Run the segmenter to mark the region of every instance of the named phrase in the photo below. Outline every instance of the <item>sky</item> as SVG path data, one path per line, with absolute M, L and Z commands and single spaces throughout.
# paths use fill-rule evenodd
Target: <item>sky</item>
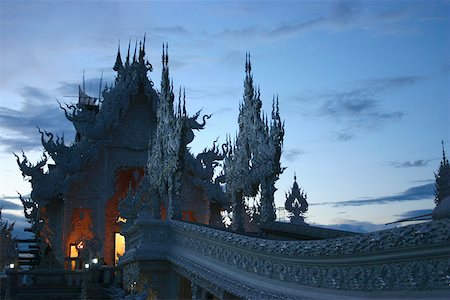
M 167 42 L 169 46 L 169 63 L 175 89 L 185 87 L 188 113 L 193 114 L 199 110 L 213 116 L 191 145 L 193 153 L 198 153 L 217 138 L 224 143 L 227 135 L 236 136 L 238 111 L 243 92 L 245 53 L 250 52 L 254 82 L 260 87 L 264 113 L 270 113 L 272 98 L 278 95 L 281 115 L 285 122 L 285 134 L 282 164 L 286 168 L 276 185 L 275 206 L 282 207 L 296 173 L 298 185 L 307 193 L 310 206 L 306 215 L 308 223 L 355 231 L 373 231 L 388 228 L 385 223 L 430 212 L 434 207 L 434 176 L 442 156 L 441 140 L 445 141 L 450 154 L 450 1 L 132 1 L 0 1 L 0 203 L 4 219 L 15 221 L 19 230 L 25 226 L 17 191 L 24 195 L 30 194 L 30 184 L 23 180 L 12 153 L 23 151 L 35 162 L 43 154 L 37 127 L 64 135 L 68 142 L 73 140 L 74 131 L 70 122 L 66 120 L 56 101 L 72 103 L 85 71 L 87 94 L 97 95 L 100 75 L 103 71 L 103 82 L 113 82 L 113 66 L 119 45 L 124 54 L 130 40 L 132 46 L 146 34 L 147 55 L 154 69 L 148 76 L 159 88 L 161 71 L 161 44 Z

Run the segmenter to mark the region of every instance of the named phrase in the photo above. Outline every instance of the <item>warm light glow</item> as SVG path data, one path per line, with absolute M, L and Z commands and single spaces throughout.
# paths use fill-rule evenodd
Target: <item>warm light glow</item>
M 119 258 L 119 257 L 123 255 L 125 251 L 125 240 L 124 236 L 119 233 L 115 233 L 115 264 L 116 266 Z
M 127 221 L 127 219 L 120 216 L 119 216 L 117 220 L 117 223 L 121 223 L 119 222 L 126 223 Z
M 81 241 L 77 244 L 76 248 L 79 250 L 82 250 L 84 247 L 84 243 L 85 242 Z
M 69 253 L 69 257 L 72 259 L 70 263 L 71 265 L 71 270 L 75 270 L 76 268 L 76 260 L 74 259 L 78 258 L 79 255 L 78 250 L 75 245 L 70 245 Z

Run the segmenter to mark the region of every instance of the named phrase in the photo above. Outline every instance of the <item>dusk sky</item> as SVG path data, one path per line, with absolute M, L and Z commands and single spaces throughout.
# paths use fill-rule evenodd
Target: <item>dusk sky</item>
M 441 143 L 443 139 L 450 157 L 450 1 L 125 1 L 0 1 L 0 199 L 4 219 L 18 220 L 18 226 L 23 228 L 21 205 L 16 192 L 30 194 L 30 184 L 24 180 L 11 152 L 20 153 L 21 149 L 35 162 L 43 152 L 37 127 L 65 135 L 67 143 L 73 141 L 74 131 L 56 102 L 76 102 L 77 88 L 85 71 L 87 94 L 98 95 L 100 73 L 104 73 L 103 82 L 112 83 L 114 76 L 113 67 L 119 41 L 121 50 L 125 54 L 130 38 L 132 46 L 146 34 L 147 55 L 154 69 L 148 76 L 159 90 L 161 71 L 161 44 L 168 42 L 170 73 L 177 93 L 180 86 L 185 88 L 188 113 L 193 114 L 199 110 L 214 115 L 192 143 L 192 152 L 198 153 L 217 138 L 224 143 L 227 135 L 236 136 L 238 111 L 243 92 L 245 52 L 250 52 L 255 85 L 260 86 L 264 112 L 270 113 L 273 95 L 278 95 L 286 131 L 282 164 L 286 169 L 277 183 L 276 205 L 282 207 L 296 172 L 298 184 L 307 192 L 310 206 L 306 221 L 312 224 L 336 225 L 349 230 L 372 231 L 386 228 L 383 224 L 407 217 L 428 213 L 434 208 L 434 176 L 442 157 Z

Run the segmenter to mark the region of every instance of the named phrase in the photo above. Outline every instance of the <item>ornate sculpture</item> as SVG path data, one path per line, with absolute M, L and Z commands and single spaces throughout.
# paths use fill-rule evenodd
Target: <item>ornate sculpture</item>
M 308 211 L 307 194 L 300 189 L 296 181 L 296 175 L 294 175 L 294 182 L 290 192 L 286 193 L 286 197 L 285 208 L 290 214 L 290 219 L 291 223 L 299 224 L 304 223 L 304 213 Z
M 244 216 L 245 210 L 244 197 L 254 197 L 260 192 L 260 222 L 264 223 L 276 220 L 273 195 L 275 191 L 274 184 L 283 170 L 280 164 L 280 159 L 284 133 L 284 125 L 279 117 L 278 98 L 273 99 L 272 113 L 270 122 L 261 113 L 261 102 L 259 89 L 255 91 L 251 71 L 250 55 L 247 55 L 245 64 L 246 76 L 244 83 L 244 98 L 240 108 L 239 119 L 239 133 L 233 146 L 230 141 L 228 154 L 225 160 L 224 168 L 227 181 L 227 193 L 233 204 L 232 229 L 239 230 L 244 230 Z

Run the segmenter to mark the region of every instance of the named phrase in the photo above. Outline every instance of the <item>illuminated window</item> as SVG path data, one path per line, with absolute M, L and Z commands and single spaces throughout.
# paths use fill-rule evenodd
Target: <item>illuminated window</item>
M 125 240 L 124 236 L 119 233 L 115 233 L 115 264 L 116 266 L 119 258 L 119 257 L 123 255 L 125 251 Z
M 78 254 L 78 250 L 75 244 L 71 244 L 70 247 L 69 253 L 70 261 L 71 270 L 75 270 L 76 268 L 76 258 L 78 258 L 79 252 Z

